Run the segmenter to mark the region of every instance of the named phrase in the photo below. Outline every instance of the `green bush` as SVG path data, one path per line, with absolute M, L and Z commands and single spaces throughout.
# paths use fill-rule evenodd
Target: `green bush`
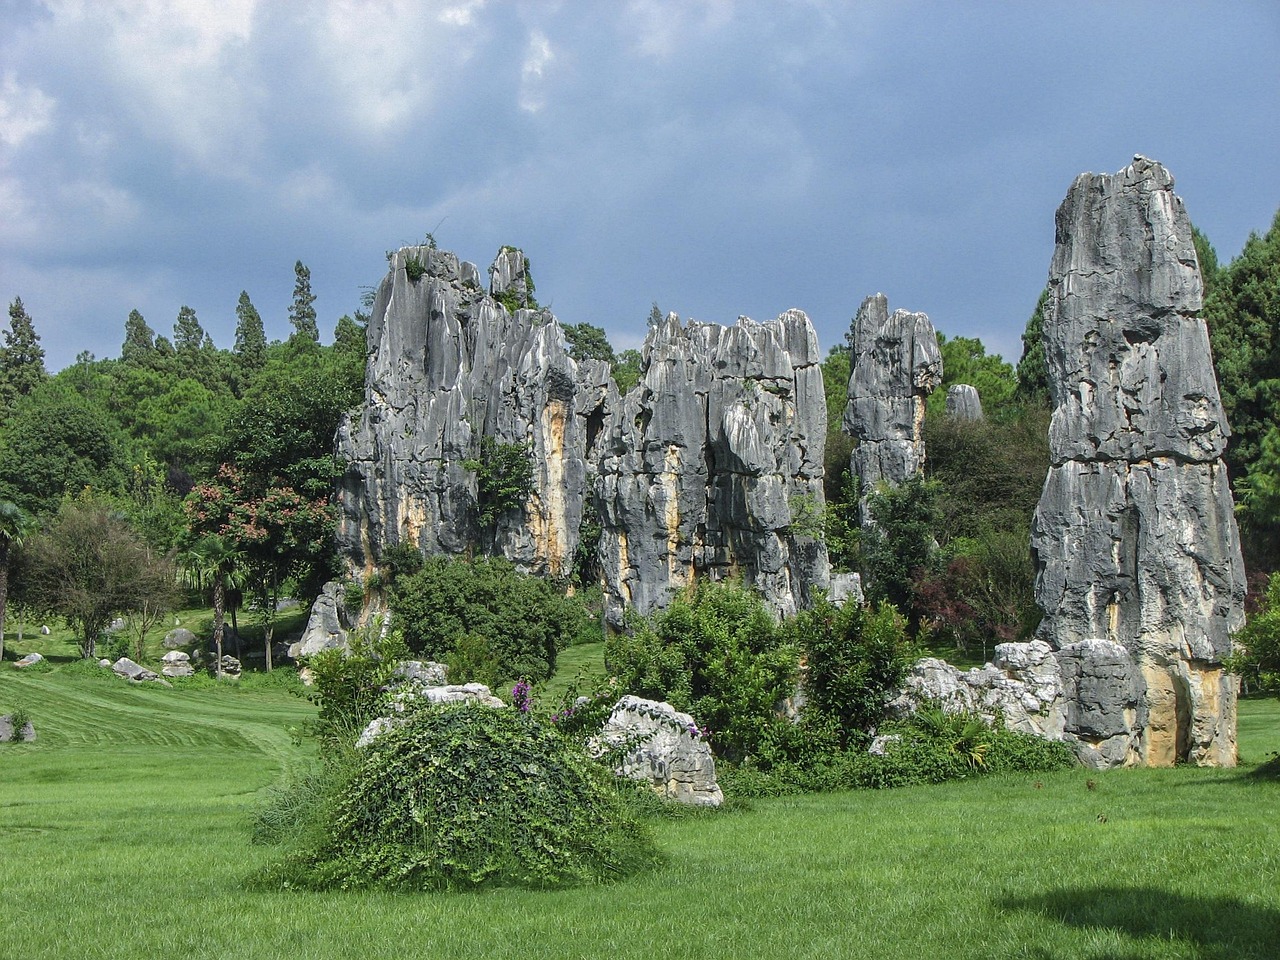
M 418 573 L 397 577 L 390 590 L 390 602 L 395 621 L 403 628 L 405 641 L 414 655 L 445 662 L 464 636 L 480 636 L 488 642 L 502 679 L 527 678 L 536 682 L 549 678 L 554 670 L 557 653 L 592 627 L 581 605 L 560 593 L 555 584 L 544 579 L 519 573 L 508 561 L 496 558 L 471 561 L 438 557 L 427 559 Z
M 773 738 L 788 736 L 791 723 L 777 713 L 780 703 L 794 694 L 798 667 L 797 649 L 757 594 L 736 583 L 700 584 L 689 597 L 676 598 L 668 608 L 637 624 L 631 631 L 606 640 L 606 661 L 625 692 L 665 701 L 694 716 L 700 727 L 709 729 L 716 754 L 738 761 L 761 752 Z
M 883 721 L 886 701 L 898 693 L 907 670 L 916 657 L 907 635 L 905 622 L 894 607 L 884 602 L 873 609 L 851 602 L 838 607 L 823 599 L 791 621 L 790 628 L 796 643 L 806 656 L 807 670 L 804 683 L 807 719 L 812 722 L 821 718 L 829 721 L 840 748 L 852 743 L 866 744 L 870 731 Z
M 1235 638 L 1235 651 L 1227 662 L 1228 669 L 1240 676 L 1246 690 L 1266 691 L 1280 694 L 1280 572 L 1272 575 L 1258 610 L 1249 616 L 1245 626 Z
M 407 890 L 444 890 L 496 886 L 555 887 L 620 879 L 658 861 L 650 836 L 627 813 L 610 774 L 574 746 L 526 713 L 468 705 L 430 706 L 419 704 L 402 715 L 403 723 L 380 735 L 357 759 L 340 784 L 305 783 L 299 792 L 308 795 L 325 822 L 295 831 L 307 845 L 267 872 L 267 881 L 314 888 L 379 886 Z M 303 809 L 276 798 L 276 811 Z
M 333 749 L 351 745 L 369 722 L 383 713 L 386 700 L 386 688 L 390 684 L 396 663 L 409 655 L 398 630 L 390 631 L 385 638 L 377 634 L 380 625 L 375 624 L 354 642 L 349 652 L 339 649 L 325 650 L 307 659 L 306 665 L 313 675 L 312 687 L 306 698 L 319 706 L 313 731 L 322 742 Z

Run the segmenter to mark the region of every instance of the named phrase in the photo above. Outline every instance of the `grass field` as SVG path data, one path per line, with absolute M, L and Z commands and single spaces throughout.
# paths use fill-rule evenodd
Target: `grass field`
M 752 808 L 657 823 L 654 832 L 669 861 L 664 868 L 616 886 L 543 893 L 513 890 L 463 895 L 324 894 L 253 890 L 245 881 L 272 853 L 249 843 L 248 809 L 259 790 L 308 754 L 289 733 L 308 718 L 312 706 L 260 677 L 222 686 L 138 687 L 72 663 L 34 674 L 0 664 L 0 713 L 20 701 L 36 720 L 38 742 L 0 746 L 0 960 L 51 958 L 411 958 L 415 957 L 990 958 L 1273 958 L 1280 955 L 1280 779 L 1258 775 L 1257 764 L 1280 747 L 1280 702 L 1255 700 L 1242 703 L 1240 729 L 1245 766 L 1238 770 L 1076 771 L 888 791 L 847 793 L 756 802 Z

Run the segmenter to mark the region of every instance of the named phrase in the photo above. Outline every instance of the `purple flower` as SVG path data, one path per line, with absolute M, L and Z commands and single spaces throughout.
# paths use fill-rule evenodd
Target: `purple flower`
M 529 712 L 532 706 L 531 686 L 526 680 L 520 680 L 512 689 L 512 693 L 513 703 L 520 711 L 525 713 Z

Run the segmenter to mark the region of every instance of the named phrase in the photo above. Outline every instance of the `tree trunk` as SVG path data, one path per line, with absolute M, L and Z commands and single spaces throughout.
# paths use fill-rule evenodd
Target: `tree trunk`
M 263 613 L 264 642 L 266 671 L 270 673 L 273 668 L 273 659 L 272 650 L 276 604 L 278 589 L 273 581 L 265 592 L 265 603 Z
M 0 546 L 0 661 L 3 661 L 4 647 L 5 614 L 6 612 L 8 585 L 9 549 L 9 542 L 2 542 Z
M 223 649 L 223 633 L 225 613 L 225 590 L 220 578 L 215 584 L 213 594 L 214 618 L 215 664 L 215 675 L 220 681 L 223 677 L 222 661 Z

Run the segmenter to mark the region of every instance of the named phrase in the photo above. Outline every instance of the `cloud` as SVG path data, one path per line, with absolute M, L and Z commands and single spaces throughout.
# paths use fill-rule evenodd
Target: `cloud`
M 519 98 L 520 108 L 530 113 L 538 113 L 545 105 L 544 79 L 548 67 L 556 58 L 549 40 L 541 30 L 535 29 L 530 34 L 526 53 L 521 70 L 521 84 Z
M 46 131 L 51 126 L 56 101 L 37 88 L 19 84 L 12 71 L 6 71 L 0 86 L 0 143 L 15 149 L 20 147 L 25 141 Z

